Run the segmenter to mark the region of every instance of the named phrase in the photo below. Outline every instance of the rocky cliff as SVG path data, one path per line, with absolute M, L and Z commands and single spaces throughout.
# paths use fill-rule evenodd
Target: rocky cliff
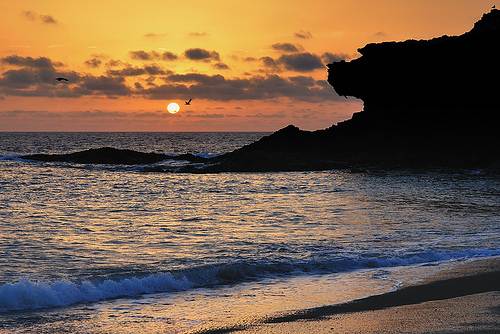
M 355 97 L 364 100 L 364 110 L 353 115 L 351 119 L 324 130 L 309 132 L 289 126 L 261 140 L 218 158 L 218 163 L 208 169 L 216 171 L 314 170 L 350 166 L 413 167 L 491 167 L 498 168 L 500 156 L 500 133 L 497 119 L 500 112 L 500 10 L 493 10 L 481 18 L 470 31 L 460 36 L 444 36 L 428 40 L 410 40 L 402 42 L 389 42 L 367 45 L 359 50 L 361 57 L 348 62 L 342 61 L 328 65 L 329 72 L 328 81 L 340 95 Z

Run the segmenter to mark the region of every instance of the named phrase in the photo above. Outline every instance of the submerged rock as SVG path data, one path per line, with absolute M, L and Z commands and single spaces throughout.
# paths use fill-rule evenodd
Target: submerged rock
M 157 163 L 168 159 L 171 160 L 180 160 L 192 162 L 203 162 L 207 159 L 190 154 L 175 155 L 177 156 L 156 153 L 147 153 L 124 149 L 118 149 L 107 147 L 104 148 L 92 149 L 66 154 L 36 154 L 23 156 L 23 159 L 47 162 L 62 162 L 88 164 L 106 164 L 129 165 L 140 165 Z
M 124 165 L 147 164 L 156 163 L 166 159 L 166 155 L 155 153 L 146 153 L 123 149 L 118 149 L 107 147 L 104 148 L 92 149 L 66 154 L 36 154 L 23 156 L 24 159 L 47 162 L 67 162 L 74 163 L 97 164 L 120 164 Z

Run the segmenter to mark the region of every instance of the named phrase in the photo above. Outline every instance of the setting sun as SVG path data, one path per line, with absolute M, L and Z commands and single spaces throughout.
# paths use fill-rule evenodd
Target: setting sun
M 172 114 L 176 114 L 180 110 L 180 106 L 177 103 L 173 102 L 171 103 L 169 103 L 167 107 L 168 112 Z

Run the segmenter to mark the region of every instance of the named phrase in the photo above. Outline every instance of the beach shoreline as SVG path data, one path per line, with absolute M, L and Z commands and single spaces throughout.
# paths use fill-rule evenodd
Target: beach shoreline
M 340 304 L 317 307 L 284 314 L 272 315 L 251 323 L 215 328 L 207 328 L 191 332 L 196 334 L 243 333 L 355 333 L 419 333 L 440 332 L 495 333 L 500 331 L 500 321 L 498 317 L 500 310 L 500 256 L 448 264 L 416 285 L 404 286 L 397 290 Z

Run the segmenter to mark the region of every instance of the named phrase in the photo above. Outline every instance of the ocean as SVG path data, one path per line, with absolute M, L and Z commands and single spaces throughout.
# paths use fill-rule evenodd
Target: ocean
M 500 177 L 477 170 L 435 171 L 384 171 L 357 173 L 341 171 L 269 173 L 182 174 L 150 171 L 142 166 L 106 166 L 32 162 L 21 159 L 20 155 L 34 153 L 64 153 L 99 147 L 110 147 L 175 154 L 190 153 L 209 156 L 230 151 L 261 138 L 266 133 L 0 133 L 0 333 L 178 333 L 200 328 L 244 321 L 241 314 L 251 317 L 334 303 L 392 290 L 430 274 L 438 267 L 453 262 L 500 255 Z

